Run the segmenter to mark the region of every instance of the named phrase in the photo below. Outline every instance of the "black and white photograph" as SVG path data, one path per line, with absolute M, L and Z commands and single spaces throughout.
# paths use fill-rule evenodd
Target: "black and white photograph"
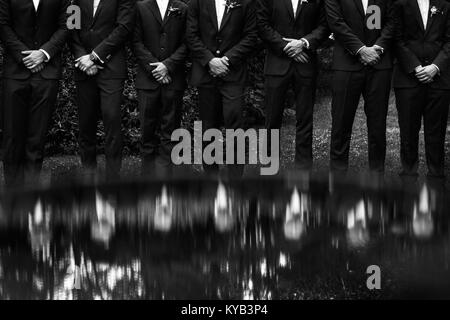
M 169 301 L 162 309 L 168 319 L 234 319 L 279 319 L 284 309 L 301 308 L 301 301 L 347 300 L 450 300 L 450 0 L 0 0 L 0 300 L 145 300 L 148 304 Z

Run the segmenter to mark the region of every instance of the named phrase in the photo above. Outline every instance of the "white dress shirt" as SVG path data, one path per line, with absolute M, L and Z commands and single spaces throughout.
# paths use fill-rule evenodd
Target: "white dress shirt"
M 225 8 L 226 0 L 215 0 L 216 11 L 217 17 L 218 27 L 220 28 L 223 18 L 225 12 Z
M 39 10 L 38 9 L 38 5 L 39 7 L 40 0 L 33 0 L 34 8 L 35 6 L 35 11 Z
M 417 0 L 417 1 L 420 11 L 421 14 L 424 27 L 425 30 L 426 28 L 428 19 L 429 7 L 429 0 Z
M 362 2 L 363 7 L 365 15 L 366 13 L 367 15 L 368 1 L 370 0 L 361 0 Z
M 168 7 L 169 0 L 156 0 L 158 5 L 158 7 L 160 11 L 162 19 L 166 16 L 166 12 Z
M 95 14 L 98 8 L 100 1 L 101 0 L 93 0 L 93 16 L 95 16 Z
M 299 3 L 299 0 L 291 0 L 293 8 L 294 16 L 296 16 Z

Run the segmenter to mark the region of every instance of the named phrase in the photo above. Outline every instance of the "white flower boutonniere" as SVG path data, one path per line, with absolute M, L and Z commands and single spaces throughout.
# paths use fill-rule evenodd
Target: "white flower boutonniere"
M 173 16 L 171 15 L 176 16 L 177 16 L 181 14 L 181 9 L 177 7 L 170 6 L 168 9 L 168 17 Z
M 233 0 L 226 0 L 225 6 L 226 8 L 226 13 L 230 12 L 229 11 L 242 6 L 242 5 L 239 1 Z
M 443 11 L 439 9 L 435 6 L 434 6 L 430 8 L 431 16 L 432 17 L 437 14 L 443 14 Z

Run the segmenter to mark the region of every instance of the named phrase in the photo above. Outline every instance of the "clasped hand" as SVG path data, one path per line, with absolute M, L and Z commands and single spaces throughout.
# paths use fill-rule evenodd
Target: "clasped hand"
M 91 59 L 89 54 L 82 56 L 75 60 L 75 67 L 80 69 L 81 71 L 86 73 L 89 76 L 93 76 L 97 74 L 100 70 L 104 69 L 104 68 L 100 66 L 95 64 Z
M 415 75 L 418 80 L 423 83 L 428 83 L 432 82 L 438 71 L 437 67 L 434 65 L 429 65 L 424 67 L 420 66 L 416 67 L 415 70 Z
M 299 63 L 307 63 L 309 62 L 309 58 L 308 54 L 304 51 L 304 46 L 305 48 L 304 42 L 301 40 L 294 39 L 288 38 L 283 38 L 283 40 L 288 42 L 288 43 L 283 50 L 287 55 L 295 61 Z
M 150 63 L 150 66 L 154 67 L 153 71 L 152 69 L 152 74 L 155 79 L 161 84 L 167 84 L 171 83 L 172 80 L 169 74 L 169 71 L 165 64 L 161 62 L 158 62 L 154 63 Z
M 225 56 L 221 58 L 213 58 L 209 63 L 209 72 L 212 77 L 224 77 L 228 74 L 230 70 L 229 69 L 230 66 L 228 57 Z
M 33 73 L 37 73 L 43 70 L 44 66 L 45 59 L 45 55 L 42 51 L 38 50 L 29 50 L 25 51 L 20 52 L 26 56 L 22 59 L 25 66 Z
M 371 66 L 375 65 L 380 61 L 383 50 L 380 46 L 377 45 L 373 45 L 375 46 L 369 47 L 364 46 L 359 52 L 359 59 L 361 63 L 365 66 Z

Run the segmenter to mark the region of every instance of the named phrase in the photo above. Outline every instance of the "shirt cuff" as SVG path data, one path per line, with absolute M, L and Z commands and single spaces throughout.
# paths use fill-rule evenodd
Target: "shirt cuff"
M 92 53 L 95 57 L 97 59 L 103 64 L 104 64 L 104 61 L 94 52 L 96 51 L 92 51 Z
M 361 50 L 367 46 L 363 46 L 357 50 L 355 54 L 356 55 L 358 55 Z
M 39 51 L 41 51 L 46 57 L 45 63 L 46 61 L 47 63 L 50 59 L 51 58 L 49 54 L 43 49 L 39 49 Z
M 437 74 L 440 74 L 440 70 L 438 66 L 435 64 L 430 64 L 433 66 L 437 69 Z
M 303 41 L 306 43 L 306 48 L 309 49 L 310 48 L 310 44 L 308 40 L 304 38 L 299 39 Z

